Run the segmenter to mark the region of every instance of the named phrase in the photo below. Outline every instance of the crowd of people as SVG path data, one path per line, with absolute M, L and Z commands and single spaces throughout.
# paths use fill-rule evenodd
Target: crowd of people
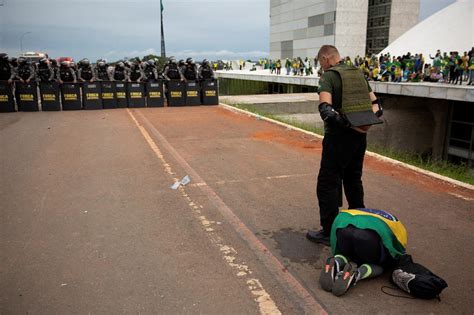
M 112 64 L 108 64 L 105 59 L 100 59 L 93 65 L 88 58 L 80 60 L 77 64 L 71 60 L 64 60 L 60 61 L 46 57 L 42 58 L 37 62 L 33 62 L 29 59 L 25 57 L 14 57 L 10 58 L 6 53 L 0 53 L 0 80 L 11 82 L 16 81 L 23 83 L 38 82 L 50 82 L 55 81 L 60 83 L 69 82 L 119 81 L 128 82 L 141 82 L 156 81 L 163 78 L 165 81 L 176 80 L 184 81 L 189 80 L 197 80 L 214 79 L 214 72 L 209 61 L 205 58 L 199 67 L 192 58 L 178 61 L 173 57 L 169 58 L 163 68 L 158 67 L 155 59 L 141 60 L 137 58 L 130 60 L 120 60 Z
M 439 50 L 433 55 L 425 56 L 422 54 L 413 54 L 409 52 L 402 56 L 391 56 L 390 54 L 376 55 L 368 55 L 364 57 L 356 56 L 354 59 L 348 56 L 343 59 L 345 63 L 359 67 L 368 81 L 397 82 L 418 82 L 423 81 L 456 84 L 462 84 L 467 81 L 467 85 L 473 85 L 474 79 L 474 50 L 462 53 L 456 52 L 442 52 Z M 262 70 L 269 70 L 271 74 L 282 75 L 282 69 L 284 69 L 283 74 L 297 76 L 322 75 L 322 70 L 318 65 L 317 61 L 307 57 L 303 59 L 300 56 L 295 58 L 278 59 L 274 60 L 266 58 L 259 60 L 251 70 L 256 71 L 258 66 Z M 240 62 L 240 70 L 245 69 L 245 63 Z M 224 67 L 225 70 L 232 70 L 232 66 Z

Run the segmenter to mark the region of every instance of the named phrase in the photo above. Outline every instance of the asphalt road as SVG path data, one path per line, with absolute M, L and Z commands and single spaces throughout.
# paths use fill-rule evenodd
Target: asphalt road
M 449 286 L 442 294 L 442 302 L 397 298 L 381 293 L 381 286 L 390 285 L 388 273 L 377 279 L 361 282 L 340 299 L 318 287 L 319 271 L 330 250 L 305 240 L 306 230 L 319 227 L 315 187 L 321 152 L 320 139 L 219 107 L 208 107 L 62 112 L 15 113 L 0 115 L 0 314 L 39 313 L 199 313 L 208 314 L 395 313 L 471 313 L 473 308 L 474 275 L 469 269 L 474 256 L 472 243 L 474 192 L 371 157 L 366 157 L 364 179 L 367 206 L 391 211 L 406 225 L 409 235 L 409 251 L 416 260 L 447 280 Z M 169 186 L 188 174 L 192 182 L 174 191 Z

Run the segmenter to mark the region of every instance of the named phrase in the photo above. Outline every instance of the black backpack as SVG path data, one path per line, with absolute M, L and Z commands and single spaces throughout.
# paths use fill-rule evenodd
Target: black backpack
M 439 301 L 439 294 L 448 286 L 445 280 L 434 274 L 429 269 L 422 265 L 414 262 L 411 255 L 403 255 L 399 260 L 392 274 L 391 280 L 401 289 L 406 292 L 415 297 L 425 299 L 430 299 L 437 298 Z

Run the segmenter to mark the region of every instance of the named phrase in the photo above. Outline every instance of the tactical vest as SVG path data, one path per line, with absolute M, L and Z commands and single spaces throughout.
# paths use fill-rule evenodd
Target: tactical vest
M 131 81 L 135 81 L 139 79 L 141 75 L 141 74 L 139 66 L 136 66 L 131 69 L 130 77 Z
M 180 79 L 179 71 L 177 67 L 177 65 L 173 65 L 173 64 L 168 67 L 167 76 L 171 79 L 176 79 L 174 80 Z
M 367 83 L 365 79 L 358 68 L 351 66 L 347 66 L 339 64 L 327 70 L 336 72 L 340 75 L 342 83 L 342 113 L 345 114 L 353 112 L 370 111 L 372 110 L 372 106 L 370 98 L 368 94 Z
M 152 66 L 147 66 L 145 69 L 145 75 L 148 80 L 156 80 L 155 76 L 154 71 L 155 68 Z
M 73 70 L 69 68 L 61 67 L 59 69 L 59 74 L 62 81 L 67 82 L 73 82 L 74 80 L 74 78 L 72 72 Z
M 125 70 L 124 68 L 116 67 L 114 73 L 114 80 L 121 81 L 123 81 L 125 78 Z
M 42 64 L 38 65 L 38 71 L 37 71 L 39 79 L 43 82 L 48 82 L 50 79 L 52 70 L 47 66 L 49 65 L 40 65 Z
M 23 64 L 25 65 L 19 65 L 18 68 L 18 73 L 19 77 L 23 79 L 23 80 L 27 80 L 31 75 L 31 67 L 27 64 Z
M 340 112 L 352 126 L 365 126 L 382 123 L 374 114 L 372 110 L 372 104 L 368 90 L 368 84 L 360 70 L 356 67 L 339 63 L 328 70 L 336 72 L 340 75 L 342 86 L 342 102 Z
M 185 78 L 188 80 L 195 80 L 197 79 L 196 76 L 195 68 L 193 67 L 186 67 L 184 73 Z
M 97 70 L 98 79 L 105 81 L 109 80 L 109 79 L 107 71 L 107 66 L 103 67 L 98 67 Z
M 88 67 L 82 67 L 81 70 L 81 78 L 85 80 L 90 81 L 93 77 L 92 69 L 89 65 Z
M 201 71 L 201 75 L 204 79 L 208 79 L 212 78 L 212 73 L 210 68 L 208 67 L 203 67 L 203 69 Z
M 11 76 L 11 67 L 9 63 L 7 62 L 0 62 L 0 80 L 9 80 Z

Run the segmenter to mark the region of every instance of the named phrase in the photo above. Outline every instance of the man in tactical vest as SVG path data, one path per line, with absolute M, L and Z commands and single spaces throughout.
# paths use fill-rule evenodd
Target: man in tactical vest
M 0 80 L 5 81 L 9 81 L 7 82 L 11 84 L 15 77 L 15 73 L 14 69 L 9 60 L 8 54 L 4 53 L 0 53 Z
M 55 80 L 57 80 L 59 69 L 58 64 L 56 59 L 52 59 L 50 58 L 49 60 L 50 66 L 53 72 L 54 76 L 53 76 Z
M 382 123 L 380 118 L 383 112 L 379 102 L 359 69 L 343 62 L 336 47 L 329 45 L 323 45 L 320 50 L 315 61 L 319 61 L 324 72 L 319 82 L 319 92 L 320 98 L 319 111 L 325 127 L 321 164 L 317 184 L 317 194 L 320 211 L 320 222 L 322 227 L 320 231 L 309 231 L 306 236 L 311 241 L 329 246 L 329 238 L 332 225 L 339 212 L 340 197 L 342 193 L 341 189 L 343 185 L 349 209 L 365 208 L 362 175 L 363 163 L 367 142 L 366 134 L 371 125 Z
M 168 64 L 166 65 L 164 70 L 163 75 L 166 81 L 175 80 L 177 80 L 184 81 L 184 77 L 178 66 L 178 64 L 175 58 L 174 57 L 170 57 Z
M 62 61 L 59 68 L 58 72 L 57 77 L 58 82 L 62 84 L 62 83 L 67 82 L 76 83 L 77 81 L 76 75 L 74 71 L 70 66 L 68 61 Z
M 200 65 L 198 76 L 200 80 L 206 80 L 208 79 L 215 80 L 215 77 L 214 72 L 211 67 L 209 61 L 206 59 L 205 58 L 202 62 L 201 67 Z
M 37 65 L 36 70 L 36 75 L 39 82 L 50 82 L 54 80 L 55 79 L 54 74 L 54 72 L 49 63 L 49 60 L 46 58 L 42 58 Z
M 128 62 L 129 68 L 129 80 L 132 82 L 141 82 L 144 78 L 144 74 L 142 69 L 140 65 L 140 61 L 138 60 L 136 61 Z
M 128 68 L 126 68 L 124 63 L 123 61 L 119 61 L 115 66 L 113 72 L 113 77 L 114 81 L 128 81 L 130 80 L 129 76 L 129 72 Z
M 186 80 L 191 80 L 195 81 L 198 80 L 198 72 L 197 67 L 193 59 L 191 58 L 187 58 L 186 62 L 186 66 L 184 68 L 183 74 Z
M 99 59 L 101 60 L 97 60 L 96 66 L 93 68 L 94 72 L 93 71 L 95 80 L 100 81 L 112 81 L 112 77 L 108 69 L 109 67 L 105 60 Z
M 18 66 L 16 72 L 16 77 L 20 82 L 25 83 L 30 83 L 31 81 L 35 81 L 35 72 L 34 68 L 29 60 L 23 57 L 19 57 L 18 60 Z
M 146 81 L 151 82 L 156 82 L 158 79 L 158 72 L 156 66 L 155 60 L 151 59 L 145 63 L 143 71 L 144 71 L 144 76 Z
M 85 58 L 78 63 L 78 79 L 82 82 L 93 82 L 95 78 L 94 77 L 94 72 L 90 62 L 87 58 Z

